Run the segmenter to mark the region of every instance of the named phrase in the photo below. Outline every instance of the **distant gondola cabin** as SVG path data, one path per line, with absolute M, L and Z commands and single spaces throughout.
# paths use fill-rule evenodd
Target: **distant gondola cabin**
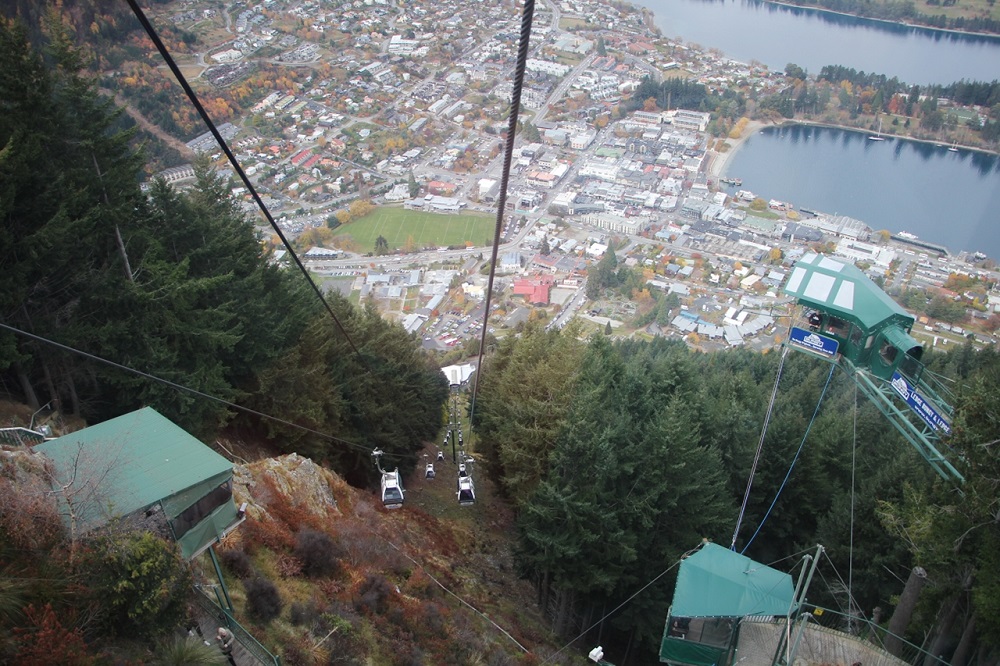
M 244 520 L 234 504 L 232 493 L 233 464 L 155 410 L 147 407 L 64 436 L 37 444 L 33 449 L 51 459 L 53 469 L 52 480 L 65 521 L 82 534 L 100 528 L 115 519 L 140 529 L 151 530 L 176 541 L 183 557 L 191 559 L 218 541 Z
M 810 311 L 807 321 L 810 330 L 837 341 L 839 354 L 856 367 L 864 367 L 882 379 L 890 379 L 896 370 L 915 380 L 919 378 L 923 348 L 910 334 L 915 318 L 907 312 L 856 266 L 823 255 L 808 253 L 794 265 L 784 290 Z

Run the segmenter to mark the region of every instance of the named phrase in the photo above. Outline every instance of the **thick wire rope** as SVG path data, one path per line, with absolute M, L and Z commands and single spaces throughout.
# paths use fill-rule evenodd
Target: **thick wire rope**
M 135 0 L 126 0 L 169 68 L 223 151 L 234 169 L 301 272 L 352 349 L 359 358 L 366 369 L 370 370 L 366 359 L 362 355 L 345 328 L 295 252 L 290 243 L 276 222 L 252 183 L 204 107 L 172 57 L 153 26 Z
M 745 553 L 756 537 L 767 520 L 778 500 L 789 479 L 792 472 L 803 450 L 805 443 L 817 416 L 826 394 L 836 366 L 831 364 L 830 370 L 822 391 L 811 418 L 804 433 L 797 451 L 787 471 L 785 476 L 764 516 L 758 525 L 754 533 L 742 550 L 741 554 Z
M 534 0 L 524 0 L 520 35 L 511 102 L 498 201 L 488 280 L 484 306 L 483 323 L 480 338 L 480 346 L 474 380 L 470 408 L 470 436 L 476 401 L 482 373 L 494 281 L 507 195 L 512 157 L 519 114 L 521 96 L 534 11 Z
M 637 596 L 677 566 L 690 555 L 699 549 L 695 548 L 685 553 L 676 561 L 634 593 L 613 609 L 607 613 L 570 641 L 554 653 L 545 658 L 541 663 L 542 665 L 549 662 L 612 615 L 629 603 Z
M 853 616 L 854 605 L 853 604 L 853 558 L 854 536 L 855 509 L 856 493 L 856 460 L 857 438 L 857 422 L 858 406 L 857 397 L 858 387 L 857 382 L 854 382 L 853 424 L 852 437 L 851 499 L 850 512 L 849 558 L 848 582 L 847 580 L 848 593 L 851 604 L 851 611 Z
M 730 549 L 734 551 L 739 532 L 745 513 L 762 450 L 769 424 L 788 351 L 787 345 L 782 351 L 775 381 L 770 398 L 757 448 L 748 480 L 747 486 L 731 541 Z
M 774 568 L 773 567 L 777 564 L 782 562 L 786 560 L 794 558 L 804 554 L 813 552 L 816 548 L 810 547 L 811 548 L 806 548 L 768 563 L 766 566 Z M 795 566 L 791 568 L 794 570 Z
M 115 368 L 199 397 L 219 403 L 240 411 L 312 434 L 319 436 L 331 441 L 358 449 L 367 453 L 371 451 L 370 447 L 337 437 L 251 408 L 245 407 L 227 400 L 201 391 L 116 362 L 26 331 L 1 323 L 0 328 L 28 338 Z

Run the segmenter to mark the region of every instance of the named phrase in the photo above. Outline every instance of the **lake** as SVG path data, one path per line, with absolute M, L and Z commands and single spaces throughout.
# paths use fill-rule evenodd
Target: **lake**
M 727 163 L 724 175 L 743 179 L 742 187 L 766 199 L 776 199 L 825 213 L 846 215 L 863 221 L 875 230 L 907 231 L 929 241 L 947 246 L 951 250 L 981 251 L 994 258 L 1000 258 L 1000 157 L 966 150 L 949 151 L 947 147 L 890 138 L 880 142 L 867 140 L 867 133 L 798 125 L 767 128 L 748 138 Z
M 751 0 L 636 0 L 633 4 L 651 9 L 664 36 L 682 38 L 685 42 L 718 49 L 733 59 L 745 62 L 755 60 L 782 72 L 788 63 L 795 63 L 815 75 L 825 65 L 842 65 L 860 70 L 885 74 L 911 84 L 948 84 L 962 79 L 992 81 L 1000 77 L 1000 38 L 947 33 Z

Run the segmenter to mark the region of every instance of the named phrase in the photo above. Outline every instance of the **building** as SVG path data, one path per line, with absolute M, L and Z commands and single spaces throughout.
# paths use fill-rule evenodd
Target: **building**
M 575 150 L 583 150 L 589 147 L 595 139 L 597 135 L 596 130 L 588 130 L 588 131 L 570 136 L 570 147 Z
M 618 233 L 637 234 L 641 229 L 641 218 L 629 218 L 608 213 L 598 213 L 583 216 L 582 221 L 587 224 Z
M 674 126 L 699 132 L 705 131 L 710 120 L 710 114 L 707 112 L 701 112 L 682 109 L 678 109 L 672 112 L 668 112 L 671 121 Z
M 571 67 L 567 65 L 535 58 L 528 58 L 525 64 L 526 70 L 548 74 L 553 76 L 562 77 L 570 71 Z
M 191 559 L 222 538 L 243 521 L 243 514 L 237 510 L 232 497 L 233 464 L 151 408 L 147 407 L 35 446 L 35 450 L 52 460 L 53 480 L 67 523 L 72 517 L 79 534 L 95 530 L 115 520 L 162 532 L 177 542 L 183 557 Z
M 513 285 L 512 291 L 514 295 L 518 295 L 525 296 L 527 302 L 533 305 L 546 306 L 549 304 L 550 296 L 550 292 L 553 282 L 552 276 L 541 275 L 533 278 L 528 278 L 516 280 Z

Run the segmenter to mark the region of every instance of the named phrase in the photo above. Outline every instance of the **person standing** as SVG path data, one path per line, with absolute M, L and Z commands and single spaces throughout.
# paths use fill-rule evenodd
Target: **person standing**
M 224 627 L 219 627 L 217 632 L 216 639 L 223 654 L 227 657 L 228 661 L 231 666 L 237 666 L 232 654 L 235 642 L 235 637 L 231 630 Z

